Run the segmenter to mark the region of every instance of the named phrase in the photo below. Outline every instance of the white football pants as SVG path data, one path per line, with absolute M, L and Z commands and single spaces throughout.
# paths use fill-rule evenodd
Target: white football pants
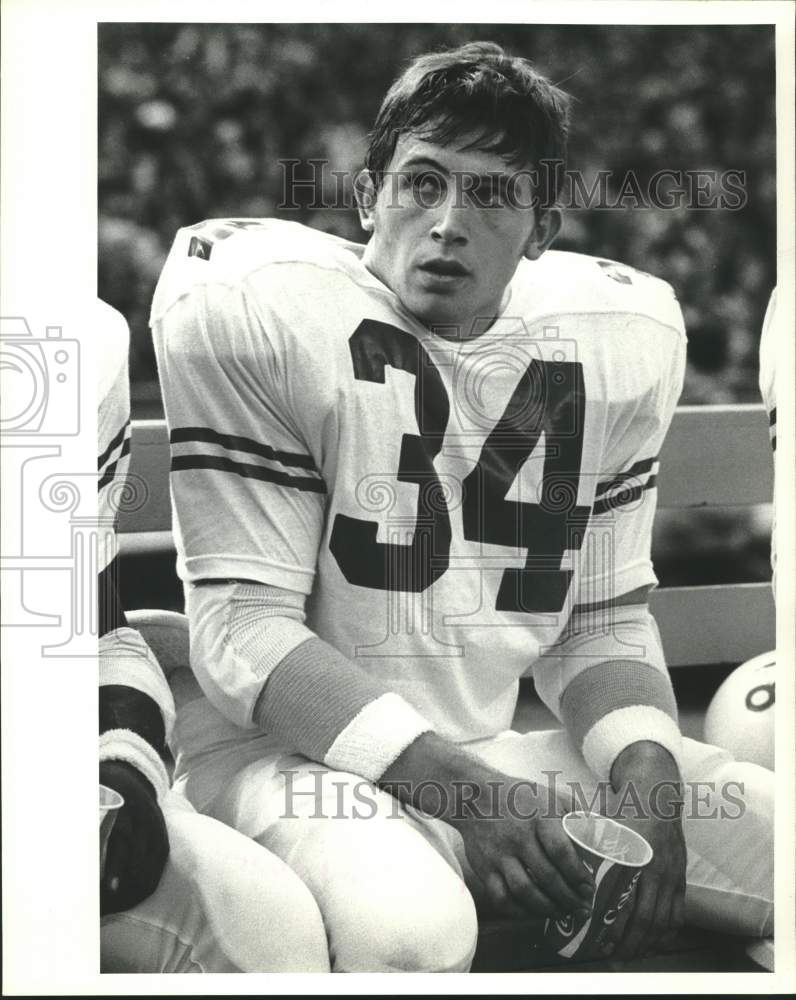
M 466 887 L 467 865 L 460 835 L 449 824 L 419 814 L 355 775 L 333 771 L 273 744 L 268 736 L 248 733 L 235 740 L 228 725 L 200 699 L 183 705 L 178 718 L 176 744 L 182 748 L 174 784 L 201 810 L 236 828 L 285 861 L 310 888 L 324 917 L 333 971 L 467 971 L 476 946 L 477 926 L 473 900 Z M 688 852 L 686 918 L 692 924 L 756 937 L 773 933 L 773 773 L 755 765 L 736 763 L 728 752 L 686 738 L 683 779 L 699 790 L 700 803 L 695 812 L 686 805 L 684 827 Z M 562 730 L 524 734 L 508 733 L 466 747 L 502 772 L 542 782 L 549 779 L 544 772 L 557 772 L 559 787 L 574 781 L 589 799 L 597 783 Z M 728 781 L 733 783 L 727 818 L 718 818 Z
M 321 915 L 308 889 L 282 861 L 230 828 L 195 812 L 182 798 L 170 792 L 163 805 L 170 841 L 170 855 L 156 892 L 132 910 L 104 917 L 101 922 L 101 971 L 112 973 L 151 973 L 303 971 L 329 971 L 327 943 Z

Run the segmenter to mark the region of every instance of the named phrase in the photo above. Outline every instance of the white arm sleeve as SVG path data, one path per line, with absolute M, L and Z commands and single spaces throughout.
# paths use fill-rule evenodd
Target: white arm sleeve
M 216 708 L 242 728 L 260 727 L 279 737 L 306 756 L 335 769 L 354 772 L 376 782 L 385 770 L 416 737 L 433 728 L 406 700 L 388 690 L 304 626 L 303 596 L 257 583 L 229 582 L 193 586 L 189 592 L 189 614 L 193 624 L 191 660 L 197 679 Z
M 564 724 L 574 743 L 580 748 L 589 767 L 601 779 L 608 780 L 613 762 L 626 747 L 641 740 L 656 742 L 669 751 L 680 766 L 682 758 L 682 742 L 677 720 L 677 709 L 671 681 L 665 664 L 657 626 L 646 605 L 632 604 L 590 612 L 576 612 L 558 642 L 533 665 L 535 686 L 542 700 Z

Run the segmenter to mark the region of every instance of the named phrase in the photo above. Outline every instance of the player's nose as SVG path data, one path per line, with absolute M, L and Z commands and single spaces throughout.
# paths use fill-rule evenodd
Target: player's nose
M 437 242 L 452 245 L 466 245 L 468 241 L 467 221 L 466 208 L 463 201 L 456 191 L 456 185 L 450 185 L 446 198 L 436 210 L 434 222 L 431 229 L 431 238 Z

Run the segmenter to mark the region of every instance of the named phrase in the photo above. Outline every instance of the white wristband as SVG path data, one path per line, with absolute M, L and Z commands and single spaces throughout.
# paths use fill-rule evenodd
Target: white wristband
M 356 773 L 374 782 L 378 781 L 386 770 L 415 739 L 434 728 L 413 707 L 397 694 L 388 692 L 365 706 L 338 735 L 324 757 L 324 763 L 331 769 Z
M 656 742 L 672 755 L 681 773 L 683 765 L 683 753 L 682 738 L 677 722 L 664 712 L 652 706 L 644 705 L 632 705 L 610 712 L 599 720 L 587 733 L 582 746 L 583 757 L 593 772 L 601 779 L 608 780 L 615 760 L 624 750 L 635 742 L 646 741 Z
M 111 760 L 121 760 L 134 766 L 153 785 L 159 805 L 168 791 L 170 784 L 165 765 L 153 747 L 140 735 L 132 730 L 119 728 L 106 731 L 100 735 L 99 746 L 100 750 L 99 755 L 100 762 Z

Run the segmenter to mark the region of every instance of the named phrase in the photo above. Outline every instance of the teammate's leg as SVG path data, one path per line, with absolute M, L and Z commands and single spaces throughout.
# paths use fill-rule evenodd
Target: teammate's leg
M 164 806 L 170 841 L 170 857 L 156 892 L 132 910 L 103 918 L 101 929 L 101 967 L 103 972 L 200 972 L 329 971 L 327 942 L 322 918 L 309 890 L 287 865 L 237 832 L 208 817 L 201 816 L 172 793 Z

